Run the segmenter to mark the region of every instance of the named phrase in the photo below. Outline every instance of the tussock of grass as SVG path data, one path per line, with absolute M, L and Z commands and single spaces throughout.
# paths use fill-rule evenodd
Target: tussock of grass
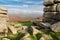
M 15 22 L 17 23 L 12 23 L 13 26 L 20 24 L 23 26 L 27 26 L 27 28 L 28 26 L 27 31 L 30 35 L 31 40 L 40 40 L 40 39 L 42 36 L 44 34 L 50 35 L 52 38 L 52 40 L 60 40 L 57 36 L 56 34 L 60 35 L 60 33 L 50 32 L 44 30 L 44 32 L 42 31 L 41 35 L 40 33 L 38 33 L 34 35 L 33 34 L 33 28 L 30 26 L 33 26 L 33 23 L 31 22 Z M 18 33 L 14 35 L 10 32 L 8 34 L 8 38 L 12 40 L 22 40 L 22 39 L 25 35 L 25 33 Z M 39 31 L 41 31 L 40 29 Z
M 21 40 L 25 35 L 25 33 L 20 33 L 16 34 L 13 34 L 15 35 L 9 34 L 8 37 L 9 39 L 12 40 Z
M 0 39 L 1 40 L 2 40 L 1 36 Z

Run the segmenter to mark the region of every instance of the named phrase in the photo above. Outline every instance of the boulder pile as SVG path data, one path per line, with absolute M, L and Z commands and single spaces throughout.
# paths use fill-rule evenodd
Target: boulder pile
M 44 21 L 47 22 L 52 23 L 50 24 L 57 22 L 55 21 L 60 21 L 60 0 L 44 0 L 44 6 L 45 4 L 44 13 Z
M 60 21 L 60 0 L 44 0 L 44 7 L 45 5 L 44 12 L 44 16 L 43 14 L 44 18 L 43 21 L 46 22 L 50 23 L 51 25 L 52 23 L 51 29 L 56 32 L 60 32 L 59 29 L 60 31 L 60 25 L 59 27 Z
M 8 19 L 7 13 L 7 9 L 3 7 L 0 7 L 0 37 L 4 37 L 8 35 L 6 33 L 8 32 L 7 23 L 8 25 L 7 20 L 8 22 L 7 17 Z

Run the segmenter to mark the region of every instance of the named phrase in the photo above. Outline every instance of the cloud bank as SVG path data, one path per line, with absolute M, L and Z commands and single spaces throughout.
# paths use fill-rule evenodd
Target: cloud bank
M 43 8 L 44 8 L 43 4 L 43 0 L 0 0 L 0 6 L 6 7 L 8 9 L 8 13 L 11 14 L 31 14 L 35 13 L 39 15 L 40 13 L 40 16 L 43 12 Z

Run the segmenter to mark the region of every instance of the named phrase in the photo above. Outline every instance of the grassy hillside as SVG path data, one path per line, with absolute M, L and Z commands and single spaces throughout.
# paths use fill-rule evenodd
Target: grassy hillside
M 28 26 L 33 26 L 33 23 L 31 22 L 12 22 L 11 25 L 17 25 Z

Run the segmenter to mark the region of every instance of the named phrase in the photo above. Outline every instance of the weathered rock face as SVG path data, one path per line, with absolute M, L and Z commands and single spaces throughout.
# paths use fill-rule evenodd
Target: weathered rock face
M 55 4 L 51 6 L 46 6 L 44 9 L 45 12 L 49 12 L 47 11 L 51 12 L 55 12 L 56 10 L 56 8 L 57 4 Z
M 56 21 L 52 19 L 56 19 L 56 16 L 57 12 L 45 12 L 43 17 L 44 17 L 43 21 L 45 22 L 52 23 L 56 22 Z
M 42 40 L 52 40 L 52 37 L 49 35 L 43 34 L 43 36 L 39 39 Z
M 60 0 L 56 0 L 53 2 L 58 3 L 60 2 Z
M 60 26 L 60 0 L 46 0 L 44 1 L 45 8 L 44 8 L 44 14 L 43 17 L 45 18 L 43 20 L 45 22 L 51 23 L 52 24 L 51 29 L 56 32 L 60 32 L 60 27 L 59 27 Z M 59 22 L 57 23 L 57 22 Z M 53 24 L 52 23 L 53 23 Z
M 44 5 L 47 5 L 45 6 L 50 5 L 54 4 L 54 0 L 44 0 Z
M 49 18 L 55 18 L 55 17 L 57 13 L 58 12 L 45 12 L 44 15 L 44 17 Z
M 0 7 L 0 14 L 7 14 L 7 12 L 8 12 L 6 8 L 2 7 Z
M 60 3 L 58 3 L 57 6 L 57 11 L 60 12 Z
M 5 38 L 1 39 L 4 40 L 9 40 L 11 39 Z
M 60 13 L 60 0 L 50 0 L 52 1 L 48 0 L 45 0 L 44 5 L 46 1 L 47 4 L 45 5 L 44 12 L 44 16 L 43 14 L 44 18 L 43 21 L 47 21 L 50 22 L 48 21 L 53 22 L 55 21 L 50 21 L 52 20 L 56 20 L 55 23 L 57 20 L 60 20 L 60 15 L 59 17 Z M 53 2 L 55 4 L 50 5 L 49 2 Z M 47 6 L 46 7 L 46 5 L 47 5 Z
M 51 29 L 55 32 L 60 32 L 60 22 L 56 23 L 51 26 Z
M 7 13 L 7 9 L 2 7 L 0 7 L 0 33 L 6 33 L 8 32 L 7 25 L 7 16 L 8 18 Z M 6 36 L 4 34 L 2 35 Z M 2 34 L 0 34 L 0 35 L 1 35 Z
M 13 34 L 17 34 L 17 32 L 16 28 L 14 28 L 14 26 L 9 26 L 8 29 L 9 27 L 9 32 L 10 30 Z

